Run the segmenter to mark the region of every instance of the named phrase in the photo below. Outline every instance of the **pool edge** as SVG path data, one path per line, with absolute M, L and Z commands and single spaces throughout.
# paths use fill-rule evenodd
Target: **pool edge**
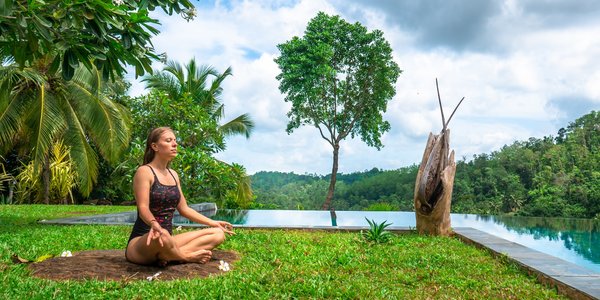
M 504 257 L 515 263 L 528 273 L 534 275 L 540 283 L 555 287 L 559 293 L 564 295 L 572 299 L 600 299 L 600 274 L 588 269 L 555 257 L 476 229 L 469 227 L 458 227 L 453 229 L 456 236 L 464 242 L 482 248 L 488 249 L 495 256 Z

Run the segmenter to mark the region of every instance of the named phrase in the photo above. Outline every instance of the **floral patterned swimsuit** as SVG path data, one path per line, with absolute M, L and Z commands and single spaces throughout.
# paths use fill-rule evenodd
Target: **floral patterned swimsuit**
M 172 234 L 172 221 L 174 212 L 179 202 L 181 197 L 177 181 L 169 169 L 167 169 L 176 182 L 176 185 L 164 185 L 160 183 L 154 171 L 151 166 L 147 165 L 150 168 L 154 176 L 154 181 L 150 189 L 149 208 L 154 217 L 159 224 L 170 233 Z M 138 210 L 137 218 L 131 233 L 128 243 L 134 238 L 145 234 L 149 232 L 151 228 L 140 218 Z

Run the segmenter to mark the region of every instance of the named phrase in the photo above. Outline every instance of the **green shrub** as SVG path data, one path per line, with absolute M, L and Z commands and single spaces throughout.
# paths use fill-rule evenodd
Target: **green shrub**
M 366 231 L 361 231 L 361 235 L 362 235 L 364 239 L 370 242 L 381 243 L 385 243 L 390 240 L 392 236 L 391 232 L 384 230 L 392 223 L 385 223 L 388 221 L 385 221 L 380 224 L 376 223 L 374 220 L 370 220 L 365 218 L 369 224 L 370 229 Z

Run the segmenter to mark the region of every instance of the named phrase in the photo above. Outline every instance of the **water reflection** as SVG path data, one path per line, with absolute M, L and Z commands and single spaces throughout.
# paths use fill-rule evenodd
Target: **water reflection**
M 564 218 L 551 218 L 504 216 L 456 215 L 452 214 L 452 227 L 472 227 L 480 230 L 523 245 L 528 247 L 563 259 L 596 271 L 600 273 L 600 221 L 596 220 Z
M 501 217 L 496 217 L 497 222 L 502 222 L 507 228 L 521 234 L 527 234 L 531 235 L 536 239 L 547 239 L 551 241 L 561 241 L 566 249 L 571 250 L 587 258 L 593 262 L 600 264 L 600 221 L 596 220 L 561 218 L 543 218 L 521 217 Z

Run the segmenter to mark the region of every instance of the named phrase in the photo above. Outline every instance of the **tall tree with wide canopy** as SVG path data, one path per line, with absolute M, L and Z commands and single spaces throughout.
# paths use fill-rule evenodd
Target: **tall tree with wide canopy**
M 282 72 L 276 77 L 280 82 L 279 90 L 286 95 L 285 100 L 293 105 L 287 115 L 290 119 L 287 128 L 288 134 L 302 125 L 311 125 L 317 128 L 322 138 L 333 147 L 333 163 L 330 183 L 326 199 L 322 208 L 329 209 L 335 188 L 340 142 L 348 136 L 352 138 L 358 136 L 368 145 L 379 149 L 383 146 L 380 139 L 383 133 L 390 129 L 390 124 L 383 119 L 382 113 L 386 111 L 388 101 L 395 95 L 395 83 L 401 71 L 392 56 L 392 49 L 380 30 L 369 31 L 359 23 L 350 24 L 338 16 L 330 16 L 321 12 L 309 22 L 303 37 L 294 37 L 289 41 L 278 45 L 281 55 L 275 60 Z

